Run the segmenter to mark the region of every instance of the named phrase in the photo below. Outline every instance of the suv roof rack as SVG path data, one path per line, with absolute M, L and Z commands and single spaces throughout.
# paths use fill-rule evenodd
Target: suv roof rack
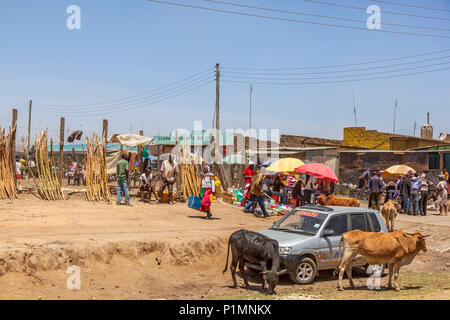
M 323 211 L 327 212 L 334 211 L 334 209 L 326 206 L 316 205 L 305 205 L 300 207 L 300 208 L 315 209 L 313 210 Z

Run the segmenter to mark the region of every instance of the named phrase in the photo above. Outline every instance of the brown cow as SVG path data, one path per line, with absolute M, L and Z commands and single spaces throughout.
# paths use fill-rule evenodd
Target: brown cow
M 390 200 L 385 204 L 384 204 L 381 210 L 381 213 L 386 222 L 387 227 L 390 232 L 394 231 L 394 220 L 396 217 L 401 207 L 398 201 L 396 200 Z
M 398 283 L 398 279 L 400 266 L 410 264 L 414 258 L 421 250 L 425 252 L 427 249 L 425 241 L 425 236 L 418 232 L 410 234 L 400 230 L 389 233 L 383 233 L 365 232 L 358 230 L 352 230 L 341 235 L 339 247 L 339 256 L 341 253 L 341 243 L 343 242 L 343 246 L 344 250 L 343 259 L 339 267 L 339 274 L 338 289 L 343 291 L 342 282 L 342 278 L 345 270 L 346 271 L 351 287 L 355 287 L 352 278 L 352 262 L 357 261 L 363 261 L 371 265 L 388 264 L 389 270 L 389 280 L 388 287 L 392 289 L 392 275 L 394 272 L 394 285 L 396 290 L 400 290 Z
M 356 207 L 360 207 L 360 204 L 358 200 L 353 198 L 344 198 L 336 197 L 332 195 L 327 196 L 324 194 L 320 194 L 320 195 L 316 197 L 316 199 L 317 203 L 321 205 L 332 206 L 341 206 Z

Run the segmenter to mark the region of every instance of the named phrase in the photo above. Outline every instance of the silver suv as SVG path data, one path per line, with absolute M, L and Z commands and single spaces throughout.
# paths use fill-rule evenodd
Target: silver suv
M 388 231 L 379 211 L 352 207 L 341 207 L 310 205 L 296 208 L 284 216 L 271 227 L 258 232 L 278 241 L 280 253 L 281 269 L 287 269 L 292 281 L 298 284 L 308 284 L 314 282 L 319 270 L 333 269 L 339 265 L 343 254 L 339 255 L 339 243 L 341 235 L 346 232 L 355 229 L 372 232 L 388 232 Z M 365 266 L 365 263 L 355 263 L 354 266 Z M 382 270 L 385 266 L 379 266 Z

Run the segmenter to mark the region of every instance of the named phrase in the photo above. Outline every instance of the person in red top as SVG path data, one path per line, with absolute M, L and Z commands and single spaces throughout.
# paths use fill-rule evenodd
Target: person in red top
M 241 203 L 241 206 L 244 206 L 247 200 L 247 195 L 250 188 L 252 178 L 255 174 L 254 165 L 253 163 L 250 163 L 248 168 L 245 168 L 243 172 L 244 179 L 245 183 L 245 186 L 243 196 Z
M 254 164 L 252 163 L 248 165 L 250 166 L 249 167 L 244 169 L 243 173 L 245 181 L 246 184 L 251 182 L 252 177 L 255 175 Z

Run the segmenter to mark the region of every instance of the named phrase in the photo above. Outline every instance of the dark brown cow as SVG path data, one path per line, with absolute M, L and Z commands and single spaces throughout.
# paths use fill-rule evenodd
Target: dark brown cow
M 226 265 L 223 273 L 227 271 L 230 248 L 231 246 L 232 260 L 230 267 L 234 287 L 237 287 L 236 274 L 237 265 L 239 264 L 239 269 L 244 280 L 245 287 L 249 287 L 244 267 L 246 262 L 260 266 L 263 274 L 263 289 L 268 293 L 274 293 L 274 290 L 279 281 L 278 276 L 286 272 L 286 270 L 280 271 L 278 270 L 280 265 L 279 246 L 277 241 L 269 238 L 259 233 L 242 229 L 234 232 L 230 237 L 228 243 L 228 248 Z M 267 269 L 267 264 L 271 264 L 271 269 Z

